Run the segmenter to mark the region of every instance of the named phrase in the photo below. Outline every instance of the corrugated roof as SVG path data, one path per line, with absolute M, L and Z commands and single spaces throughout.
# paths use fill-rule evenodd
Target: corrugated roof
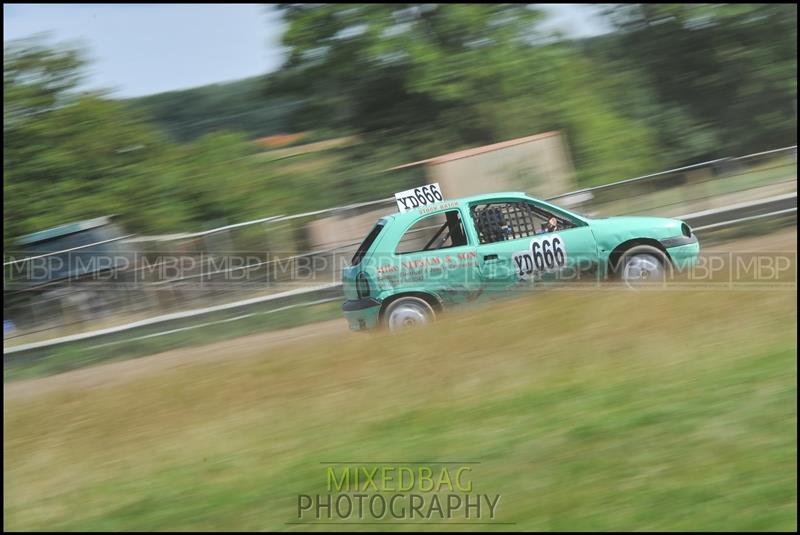
M 18 245 L 26 245 L 90 229 L 108 224 L 114 216 L 103 216 L 96 218 L 62 225 L 23 236 L 16 240 Z
M 555 131 L 551 131 L 543 133 L 484 146 L 463 150 L 431 158 L 397 166 L 387 170 L 390 171 L 425 164 L 432 164 L 434 165 L 482 154 L 545 138 L 558 135 L 561 132 Z

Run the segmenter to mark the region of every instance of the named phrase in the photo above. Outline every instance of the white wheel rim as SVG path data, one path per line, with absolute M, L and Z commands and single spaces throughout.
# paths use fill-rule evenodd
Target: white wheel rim
M 427 324 L 429 320 L 428 311 L 426 307 L 420 303 L 412 302 L 405 302 L 391 309 L 388 320 L 388 324 L 391 331 L 395 331 L 403 329 Z
M 664 283 L 664 270 L 662 265 L 658 258 L 651 254 L 637 254 L 627 258 L 623 271 L 623 280 L 628 287 L 639 286 L 645 284 L 660 283 Z

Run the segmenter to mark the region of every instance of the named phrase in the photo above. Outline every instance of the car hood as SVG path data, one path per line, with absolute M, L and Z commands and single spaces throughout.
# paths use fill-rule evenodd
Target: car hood
M 677 219 L 657 217 L 620 216 L 589 220 L 590 227 L 601 246 L 612 247 L 623 241 L 639 238 L 664 239 L 681 235 L 681 226 L 683 222 Z

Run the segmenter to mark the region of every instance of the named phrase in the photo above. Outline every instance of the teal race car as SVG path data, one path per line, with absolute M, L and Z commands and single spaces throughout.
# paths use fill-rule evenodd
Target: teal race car
M 445 201 L 436 183 L 397 194 L 398 213 L 381 218 L 362 242 L 342 276 L 345 301 L 342 308 L 351 329 L 358 331 L 385 326 L 392 331 L 433 321 L 444 310 L 467 303 L 518 293 L 554 283 L 616 279 L 628 286 L 666 282 L 676 271 L 680 272 L 695 264 L 699 254 L 699 243 L 691 228 L 683 221 L 668 218 L 634 217 L 589 218 L 519 192 L 495 193 Z

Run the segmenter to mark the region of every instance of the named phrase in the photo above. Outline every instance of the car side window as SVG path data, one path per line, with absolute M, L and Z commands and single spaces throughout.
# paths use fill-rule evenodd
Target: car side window
M 467 239 L 463 224 L 458 209 L 446 212 L 434 214 L 419 220 L 408 229 L 399 241 L 395 253 L 400 254 L 405 254 L 424 251 L 431 251 L 453 247 L 467 245 Z
M 537 234 L 543 234 L 560 230 L 564 230 L 575 227 L 575 223 L 550 211 L 531 203 L 526 203 L 533 213 L 536 222 Z
M 574 227 L 573 223 L 528 202 L 522 201 L 509 201 L 478 204 L 471 206 L 471 215 L 481 244 L 524 238 L 540 234 Z M 555 226 L 551 223 L 555 217 Z

